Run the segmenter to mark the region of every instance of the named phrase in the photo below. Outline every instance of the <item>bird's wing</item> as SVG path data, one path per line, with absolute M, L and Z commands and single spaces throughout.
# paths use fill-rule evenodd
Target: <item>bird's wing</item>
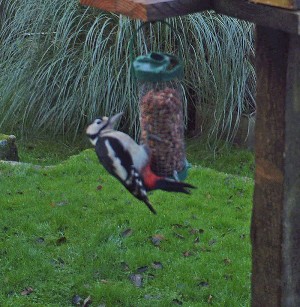
M 107 171 L 118 179 L 126 188 L 130 192 L 138 199 L 144 202 L 152 212 L 152 213 L 156 214 L 156 212 L 149 201 L 143 180 L 138 171 L 134 166 L 130 153 L 123 147 L 119 140 L 112 137 L 103 137 L 99 139 L 96 145 L 96 152 L 98 156 L 100 163 L 104 166 Z M 115 154 L 118 153 L 118 156 Z
M 100 138 L 95 147 L 97 155 L 101 164 L 103 165 L 108 172 L 123 182 L 127 180 L 130 175 L 133 162 L 131 157 L 129 153 L 122 145 L 118 140 L 112 137 L 104 137 Z

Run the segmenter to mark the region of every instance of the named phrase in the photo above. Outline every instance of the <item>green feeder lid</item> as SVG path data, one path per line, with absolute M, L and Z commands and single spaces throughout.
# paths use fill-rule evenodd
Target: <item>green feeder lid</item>
M 180 60 L 175 56 L 169 54 L 163 53 L 158 53 L 155 52 L 140 56 L 138 56 L 133 62 L 133 69 L 136 77 L 138 81 L 151 82 L 159 82 L 170 81 L 176 79 L 181 79 L 183 76 L 183 67 Z

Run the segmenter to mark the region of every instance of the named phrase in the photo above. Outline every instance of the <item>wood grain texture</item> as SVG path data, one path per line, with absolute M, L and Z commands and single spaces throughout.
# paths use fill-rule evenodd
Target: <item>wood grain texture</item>
M 136 18 L 144 20 L 147 16 L 147 9 L 146 5 L 142 2 L 127 0 L 80 0 L 80 4 L 84 5 L 98 8 L 107 11 L 115 13 L 119 13 L 133 18 Z
M 251 229 L 252 249 L 252 307 L 271 306 L 280 306 L 282 293 L 281 288 L 282 268 L 283 264 L 282 257 L 282 228 L 283 222 L 284 172 L 285 128 L 285 103 L 288 44 L 288 34 L 265 27 L 257 26 L 256 41 L 257 100 L 257 111 L 255 139 L 255 150 L 256 166 L 254 200 Z
M 281 305 L 289 307 L 300 306 L 300 158 L 300 67 L 300 36 L 291 35 L 289 45 L 286 102 L 285 120 L 286 124 L 285 133 L 285 171 L 284 194 L 283 227 L 283 275 L 282 279 L 283 283 L 283 292 Z
M 125 15 L 131 18 L 140 19 L 144 21 L 152 21 L 161 20 L 170 17 L 178 16 L 205 10 L 212 8 L 211 4 L 211 0 L 197 0 L 199 1 L 191 0 L 80 0 L 80 3 L 83 5 L 95 7 L 103 10 L 121 14 Z
M 140 19 L 144 21 L 154 21 L 176 16 L 188 14 L 210 9 L 214 9 L 218 13 L 227 15 L 252 22 L 264 26 L 296 34 L 300 34 L 300 11 L 296 11 L 283 9 L 265 5 L 251 3 L 245 0 L 79 0 L 82 5 L 95 7 L 104 10 L 125 15 L 131 18 Z M 300 0 L 291 0 L 299 2 L 300 4 Z
M 280 7 L 289 9 L 293 9 L 295 10 L 300 8 L 300 1 L 298 0 L 251 0 L 249 1 L 255 3 L 260 4 L 264 4 L 272 6 Z
M 296 34 L 300 34 L 300 11 L 295 11 L 278 8 L 270 6 L 251 3 L 247 1 L 243 0 L 213 0 L 213 4 L 214 10 L 218 13 L 223 14 L 252 22 L 262 26 L 268 27 L 280 30 L 287 32 Z
M 256 137 L 256 164 L 254 202 L 251 228 L 252 250 L 252 307 L 271 306 L 280 306 L 289 307 L 300 306 L 300 214 L 300 111 L 300 37 L 262 26 L 257 26 L 256 45 L 257 100 Z

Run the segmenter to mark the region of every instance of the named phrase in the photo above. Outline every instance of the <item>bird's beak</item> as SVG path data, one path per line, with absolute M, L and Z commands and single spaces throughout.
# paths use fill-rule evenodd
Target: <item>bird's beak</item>
M 118 113 L 109 118 L 109 122 L 111 126 L 114 126 L 119 118 L 123 115 L 123 112 L 119 112 L 121 113 Z

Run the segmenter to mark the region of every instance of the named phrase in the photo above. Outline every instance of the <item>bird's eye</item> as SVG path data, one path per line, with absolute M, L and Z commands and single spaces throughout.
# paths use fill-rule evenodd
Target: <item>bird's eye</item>
M 96 121 L 96 124 L 99 124 L 97 125 L 101 124 L 102 121 L 99 119 Z

